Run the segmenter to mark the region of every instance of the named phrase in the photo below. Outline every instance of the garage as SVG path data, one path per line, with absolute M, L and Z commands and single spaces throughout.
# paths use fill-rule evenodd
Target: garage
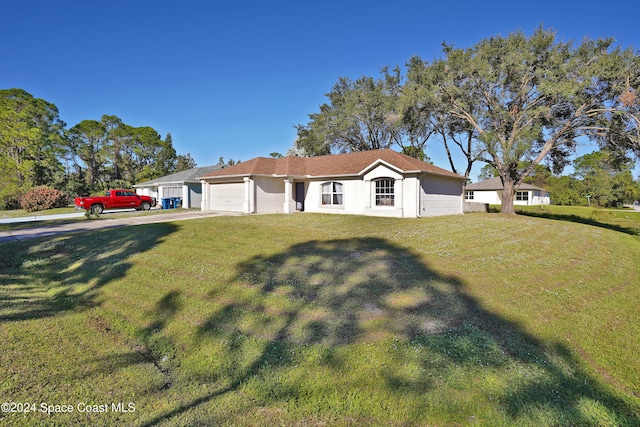
M 221 183 L 219 184 L 212 184 L 210 187 L 210 204 L 211 210 L 238 212 L 244 212 L 244 198 L 245 192 L 244 183 Z
M 223 165 L 208 166 L 193 168 L 155 179 L 137 184 L 133 186 L 138 194 L 154 197 L 159 201 L 163 198 L 169 198 L 178 197 L 182 199 L 182 208 L 201 208 L 203 199 L 202 188 L 200 177 L 216 171 L 222 169 Z

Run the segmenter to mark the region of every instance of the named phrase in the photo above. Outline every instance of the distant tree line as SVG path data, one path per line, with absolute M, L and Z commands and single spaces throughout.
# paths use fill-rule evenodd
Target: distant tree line
M 110 187 L 130 187 L 135 183 L 152 179 L 194 167 L 196 163 L 189 154 L 177 154 L 169 134 L 163 139 L 151 126 L 135 127 L 125 123 L 116 115 L 103 115 L 100 120 L 84 120 L 69 129 L 59 116 L 58 110 L 54 104 L 34 97 L 23 89 L 0 89 L 0 209 L 10 209 L 19 207 L 20 197 L 37 186 L 48 186 L 61 191 L 70 196 L 86 195 L 104 190 Z
M 415 56 L 406 63 L 406 75 L 402 75 L 400 68 L 383 67 L 380 78 L 364 76 L 354 80 L 342 76 L 327 95 L 328 101 L 319 107 L 319 111 L 311 114 L 307 123 L 296 125 L 297 138 L 290 153 L 304 156 L 395 147 L 407 154 L 424 159 L 427 144 L 440 144 L 446 151 L 452 171 L 468 177 L 475 161 L 487 163 L 503 181 L 502 213 L 515 213 L 513 202 L 516 188 L 532 175 L 537 166 L 547 162 L 554 173 L 560 173 L 570 161 L 581 138 L 596 142 L 615 157 L 640 156 L 640 57 L 634 49 L 618 47 L 611 38 L 585 39 L 578 45 L 557 42 L 553 31 L 539 27 L 529 38 L 521 32 L 485 39 L 465 50 L 443 43 L 442 57 L 427 61 Z M 465 161 L 461 167 L 454 162 L 456 150 Z
M 573 172 L 569 175 L 562 175 L 554 174 L 549 166 L 540 164 L 536 166 L 532 172 L 523 182 L 549 190 L 553 204 L 569 206 L 578 206 L 617 207 L 640 200 L 640 182 L 634 180 L 632 171 L 634 164 L 630 159 L 617 158 L 608 151 L 601 150 L 578 157 L 573 162 Z M 479 181 L 499 176 L 492 166 L 487 164 L 481 170 L 478 176 Z M 527 166 L 523 163 L 521 169 Z

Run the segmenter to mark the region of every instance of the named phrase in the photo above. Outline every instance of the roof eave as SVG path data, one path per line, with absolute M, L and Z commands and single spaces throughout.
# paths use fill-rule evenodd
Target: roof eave
M 423 173 L 429 175 L 445 177 L 455 179 L 462 181 L 467 181 L 470 179 L 469 178 L 453 173 L 449 174 L 445 174 L 436 172 L 428 171 L 420 171 L 418 172 Z
M 255 176 L 254 174 L 246 173 L 242 174 L 224 175 L 209 176 L 206 176 L 200 177 L 200 181 L 204 181 L 220 179 L 238 178 L 242 178 L 246 177 Z

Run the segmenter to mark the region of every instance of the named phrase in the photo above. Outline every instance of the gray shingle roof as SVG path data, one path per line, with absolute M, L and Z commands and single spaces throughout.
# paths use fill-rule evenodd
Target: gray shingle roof
M 167 183 L 178 183 L 182 184 L 187 183 L 198 183 L 200 182 L 198 178 L 216 171 L 223 168 L 225 166 L 217 165 L 212 166 L 198 167 L 186 170 L 162 177 L 134 185 L 133 187 L 144 187 Z
M 499 177 L 497 177 L 471 184 L 466 185 L 465 190 L 475 190 L 479 191 L 486 190 L 484 191 L 499 190 L 503 190 L 503 185 L 501 180 Z M 532 185 L 526 183 L 522 183 L 518 188 L 518 190 L 539 190 L 544 191 L 542 188 Z

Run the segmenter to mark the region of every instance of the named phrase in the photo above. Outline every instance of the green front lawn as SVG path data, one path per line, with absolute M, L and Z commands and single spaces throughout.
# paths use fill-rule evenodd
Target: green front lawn
M 0 413 L 0 421 L 15 425 L 342 425 L 640 425 L 640 312 L 640 238 L 622 230 L 569 220 L 483 214 L 413 220 L 301 214 L 207 218 L 0 244 L 0 364 L 3 368 L 0 401 L 36 402 L 36 413 Z M 74 413 L 43 414 L 41 405 L 73 405 Z
M 516 207 L 516 212 L 523 215 L 563 220 L 598 226 L 603 227 L 636 235 L 640 235 L 640 211 L 628 209 L 608 209 L 588 207 L 549 206 L 541 205 L 536 206 L 522 206 Z

